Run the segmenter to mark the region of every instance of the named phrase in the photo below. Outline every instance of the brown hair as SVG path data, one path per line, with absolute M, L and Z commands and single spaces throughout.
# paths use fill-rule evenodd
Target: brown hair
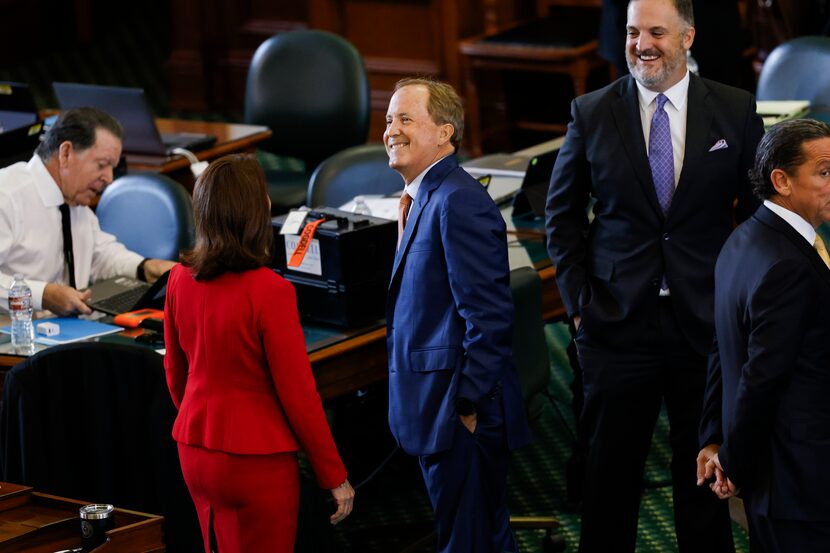
M 240 272 L 261 267 L 270 262 L 270 251 L 273 238 L 266 184 L 263 169 L 252 155 L 229 155 L 212 162 L 198 179 L 194 188 L 193 202 L 196 231 L 195 248 L 182 254 L 182 263 L 190 267 L 196 280 L 208 280 L 219 276 L 226 272 Z
M 457 153 L 459 149 L 464 129 L 464 115 L 463 106 L 457 93 L 451 85 L 427 77 L 418 77 L 414 78 L 405 78 L 398 81 L 394 88 L 395 92 L 406 86 L 423 86 L 427 88 L 429 95 L 427 106 L 427 110 L 434 123 L 438 125 L 449 124 L 453 126 L 455 132 L 449 140 Z

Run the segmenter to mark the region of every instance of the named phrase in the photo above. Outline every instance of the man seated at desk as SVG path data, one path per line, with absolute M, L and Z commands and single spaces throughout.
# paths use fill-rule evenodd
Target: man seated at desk
M 65 111 L 49 131 L 29 162 L 20 162 L 0 170 L 0 304 L 5 307 L 14 272 L 23 274 L 32 290 L 34 310 L 47 309 L 59 315 L 78 313 L 88 314 L 92 311 L 84 302 L 90 298 L 90 291 L 83 291 L 91 282 L 119 275 L 133 276 L 152 282 L 175 264 L 169 261 L 147 258 L 128 250 L 111 235 L 101 230 L 96 216 L 88 206 L 113 179 L 113 170 L 120 158 L 123 132 L 119 123 L 105 112 L 92 108 L 79 108 Z

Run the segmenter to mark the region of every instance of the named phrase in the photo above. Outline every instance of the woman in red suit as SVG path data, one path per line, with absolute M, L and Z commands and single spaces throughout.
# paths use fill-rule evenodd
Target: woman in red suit
M 263 171 L 255 159 L 245 156 L 228 156 L 213 162 L 196 182 L 193 199 L 196 228 L 196 247 L 182 256 L 182 263 L 170 271 L 165 309 L 166 375 L 173 401 L 179 411 L 173 429 L 184 477 L 196 506 L 207 553 L 213 540 L 220 553 L 292 553 L 297 525 L 299 490 L 297 450 L 305 451 L 320 486 L 331 490 L 338 508 L 330 520 L 334 525 L 351 513 L 354 494 L 328 427 L 308 360 L 292 285 L 268 268 L 272 238 L 270 210 Z

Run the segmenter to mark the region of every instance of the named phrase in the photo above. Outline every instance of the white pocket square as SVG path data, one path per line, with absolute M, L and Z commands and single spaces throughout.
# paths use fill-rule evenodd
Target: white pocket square
M 728 145 L 725 139 L 719 139 L 709 150 L 709 152 L 711 152 L 719 150 L 728 148 Z

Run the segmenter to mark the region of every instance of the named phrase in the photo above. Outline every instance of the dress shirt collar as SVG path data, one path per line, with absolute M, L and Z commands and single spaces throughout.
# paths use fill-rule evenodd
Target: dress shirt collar
M 663 93 L 676 110 L 680 111 L 687 101 L 690 75 L 687 69 L 685 76 L 677 83 Z M 655 91 L 650 90 L 639 83 L 635 81 L 638 89 L 638 96 L 641 108 L 644 110 L 654 102 L 659 93 Z
M 422 181 L 425 176 L 429 171 L 433 167 L 447 156 L 445 156 L 435 161 L 435 162 L 430 165 L 422 172 L 417 176 L 407 185 L 405 185 L 404 192 L 406 193 L 414 199 L 415 199 Z
M 60 189 L 50 173 L 49 173 L 40 157 L 36 154 L 30 160 L 27 165 L 28 169 L 34 177 L 34 181 L 37 192 L 44 206 L 49 207 L 57 207 L 66 202 Z
M 811 247 L 815 244 L 816 232 L 810 223 L 797 214 L 769 200 L 764 200 L 764 205 L 774 213 L 783 219 L 801 235 L 807 240 Z

